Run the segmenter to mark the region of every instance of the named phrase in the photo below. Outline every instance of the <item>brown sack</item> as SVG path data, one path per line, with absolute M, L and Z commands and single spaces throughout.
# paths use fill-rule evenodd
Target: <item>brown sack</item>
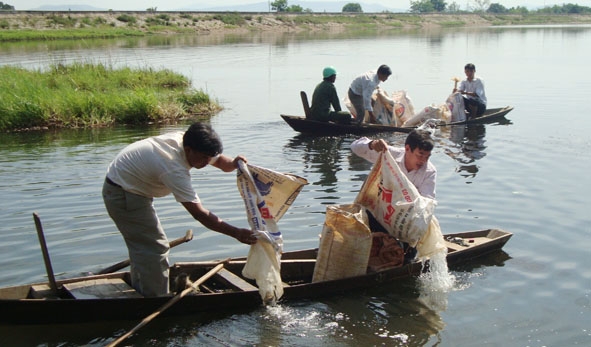
M 404 251 L 395 238 L 383 232 L 372 233 L 372 246 L 369 259 L 368 266 L 369 271 L 378 271 L 383 269 L 397 267 L 402 265 L 404 261 Z
M 344 205 L 332 205 L 327 207 L 325 221 L 321 235 L 318 255 L 314 271 L 312 282 L 324 281 L 366 274 L 372 239 L 368 224 L 368 218 L 364 208 L 357 204 L 346 204 Z

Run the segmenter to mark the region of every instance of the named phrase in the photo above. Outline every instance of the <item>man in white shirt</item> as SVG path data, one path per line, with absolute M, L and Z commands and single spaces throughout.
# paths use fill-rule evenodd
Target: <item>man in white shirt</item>
M 464 66 L 465 74 L 467 78 L 461 81 L 458 88 L 453 90 L 453 93 L 459 92 L 463 95 L 465 108 L 468 113 L 468 117 L 473 118 L 480 116 L 486 111 L 487 101 L 483 80 L 475 76 L 476 69 L 474 64 L 469 63 Z
M 153 198 L 173 194 L 176 200 L 198 221 L 207 228 L 232 237 L 245 244 L 255 244 L 257 239 L 251 230 L 230 225 L 205 208 L 192 187 L 190 172 L 192 168 L 198 169 L 211 165 L 225 172 L 230 172 L 236 169 L 238 160 L 247 161 L 241 156 L 231 158 L 222 154 L 223 146 L 216 132 L 208 125 L 201 123 L 193 123 L 186 132 L 176 132 L 148 138 L 131 144 L 122 150 L 109 165 L 102 191 L 103 199 L 107 210 L 126 242 L 131 263 L 131 275 L 132 285 L 137 291 L 145 296 L 161 296 L 169 294 L 169 265 L 168 261 L 169 243 L 153 205 Z
M 356 122 L 360 125 L 363 121 L 366 109 L 367 110 L 370 118 L 370 122 L 375 123 L 376 119 L 373 113 L 372 98 L 372 94 L 381 82 L 385 82 L 392 73 L 391 69 L 386 65 L 380 65 L 377 72 L 371 71 L 367 72 L 355 78 L 352 82 L 348 91 L 348 96 L 351 103 L 354 107 L 356 112 Z
M 435 199 L 435 191 L 437 171 L 435 167 L 429 160 L 434 144 L 433 139 L 428 131 L 415 129 L 410 132 L 406 139 L 404 148 L 389 146 L 385 140 L 381 139 L 375 140 L 371 140 L 366 137 L 362 137 L 351 144 L 352 151 L 357 155 L 373 163 L 378 160 L 380 152 L 384 152 L 388 150 L 397 163 L 401 170 L 409 179 L 421 195 L 428 198 Z M 413 261 L 416 255 L 416 249 L 410 246 L 406 243 L 402 242 L 402 247 L 405 253 L 404 262 L 407 263 Z M 387 232 L 372 215 L 368 213 L 370 229 L 375 232 Z
M 389 151 L 401 169 L 417 189 L 422 196 L 434 199 L 436 191 L 436 180 L 437 172 L 435 167 L 429 160 L 434 143 L 428 131 L 415 129 L 410 132 L 406 139 L 404 148 L 389 146 L 384 139 L 371 140 L 366 137 L 359 138 L 351 144 L 352 151 L 357 155 L 373 163 L 375 163 L 379 157 L 380 152 Z

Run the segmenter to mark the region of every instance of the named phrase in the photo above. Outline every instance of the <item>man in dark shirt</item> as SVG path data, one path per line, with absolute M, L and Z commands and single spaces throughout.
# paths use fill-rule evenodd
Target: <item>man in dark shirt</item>
M 334 83 L 336 79 L 336 70 L 332 67 L 327 67 L 323 69 L 323 81 L 317 85 L 312 96 L 311 115 L 311 119 L 324 122 L 332 121 L 340 123 L 351 123 L 351 117 L 350 113 L 341 110 L 341 107 Z M 334 111 L 331 111 L 331 105 L 332 107 Z

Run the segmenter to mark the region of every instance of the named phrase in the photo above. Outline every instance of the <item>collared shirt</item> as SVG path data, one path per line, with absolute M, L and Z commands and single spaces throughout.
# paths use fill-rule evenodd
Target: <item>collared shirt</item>
M 351 91 L 355 94 L 363 97 L 364 105 L 365 110 L 373 112 L 372 101 L 372 95 L 374 91 L 381 82 L 376 71 L 370 71 L 355 78 L 352 82 L 350 86 Z
M 422 196 L 434 199 L 436 193 L 435 189 L 437 172 L 435 167 L 429 160 L 427 163 L 417 170 L 408 171 L 404 163 L 405 157 L 405 147 L 398 147 L 388 146 L 388 149 L 392 156 L 398 164 L 401 170 L 408 178 Z M 366 137 L 355 140 L 351 145 L 353 153 L 373 163 L 377 162 L 380 153 L 374 150 L 369 150 L 369 143 L 372 141 Z
M 483 80 L 475 76 L 471 82 L 465 79 L 460 83 L 458 90 L 467 92 L 476 93 L 480 99 L 486 107 L 487 99 L 485 93 Z M 470 96 L 465 96 L 472 99 L 476 97 Z
M 192 186 L 190 172 L 191 167 L 186 158 L 183 143 L 183 132 L 174 132 L 141 140 L 127 146 L 120 152 L 110 164 L 107 170 L 107 177 L 121 186 L 126 191 L 150 198 L 164 196 L 172 193 L 178 202 L 201 202 Z

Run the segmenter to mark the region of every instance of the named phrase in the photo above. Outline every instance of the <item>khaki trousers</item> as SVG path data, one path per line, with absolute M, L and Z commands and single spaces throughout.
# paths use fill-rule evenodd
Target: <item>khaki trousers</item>
M 131 266 L 130 270 L 132 285 L 138 292 L 147 297 L 165 295 L 169 293 L 169 264 L 168 260 L 169 248 L 169 243 L 153 206 L 153 199 L 127 192 L 120 187 L 115 186 L 105 181 L 102 192 L 103 198 L 107 211 L 121 233 L 127 245 Z

